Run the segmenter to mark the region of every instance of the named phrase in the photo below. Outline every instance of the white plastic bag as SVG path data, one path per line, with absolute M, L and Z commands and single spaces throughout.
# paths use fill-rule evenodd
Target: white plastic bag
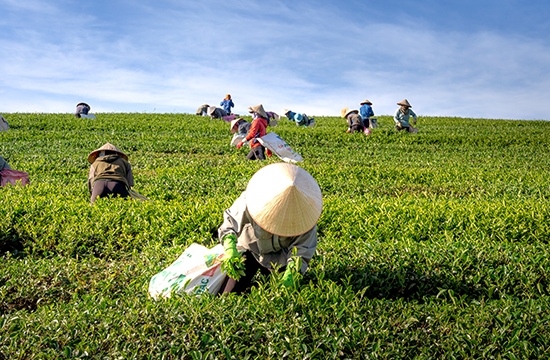
M 96 119 L 95 115 L 93 114 L 81 114 L 79 115 L 83 118 L 93 119 Z
M 148 291 L 151 297 L 155 299 L 170 297 L 172 292 L 185 293 L 192 295 L 200 295 L 206 292 L 213 294 L 218 294 L 227 274 L 221 272 L 221 260 L 224 255 L 224 250 L 221 244 L 209 249 L 199 244 L 193 243 L 181 254 L 177 260 L 164 270 L 152 277 L 150 281 Z
M 378 125 L 377 118 L 371 118 L 370 121 L 370 128 L 373 129 L 378 128 Z
M 292 162 L 294 163 L 303 161 L 303 158 L 297 153 L 280 137 L 274 132 L 271 132 L 258 139 L 263 146 L 270 150 L 274 153 L 281 159 L 286 162 Z
M 233 137 L 230 144 L 231 146 L 235 146 L 246 138 L 247 134 L 237 133 L 236 132 L 233 136 Z M 247 141 L 246 141 L 245 144 L 249 142 Z

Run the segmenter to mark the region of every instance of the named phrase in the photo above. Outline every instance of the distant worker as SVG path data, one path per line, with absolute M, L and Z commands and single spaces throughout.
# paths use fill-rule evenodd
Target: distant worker
M 76 107 L 75 117 L 77 118 L 81 118 L 81 115 L 87 115 L 91 108 L 87 103 L 81 102 L 82 103 L 78 103 Z
M 311 126 L 315 126 L 315 121 L 314 117 L 310 118 L 304 113 L 297 113 L 292 111 L 288 109 L 284 109 L 283 112 L 286 117 L 291 121 L 294 121 L 297 126 L 302 126 L 306 127 Z
M 264 167 L 256 172 L 250 180 L 245 190 L 223 214 L 224 220 L 218 231 L 219 238 L 224 247 L 224 260 L 244 259 L 241 277 L 237 280 L 228 276 L 220 289 L 220 294 L 226 295 L 232 293 L 241 294 L 252 286 L 252 281 L 257 271 L 266 276 L 274 271 L 283 272 L 280 287 L 295 288 L 299 283 L 298 277 L 306 272 L 317 248 L 317 223 L 322 212 L 323 202 L 322 193 L 315 179 L 304 169 L 296 165 L 284 163 L 276 163 Z M 237 244 L 246 250 L 241 255 L 237 249 Z M 229 264 L 234 270 L 234 265 Z
M 229 114 L 231 114 L 231 108 L 235 106 L 233 102 L 232 103 L 231 95 L 229 94 L 227 94 L 225 98 L 220 102 L 220 106 L 222 106 L 225 111 Z
M 197 109 L 196 114 L 197 115 L 208 116 L 207 114 L 207 110 L 210 106 L 207 104 L 203 104 Z
M 364 126 L 362 118 L 359 114 L 359 110 L 351 110 L 347 108 L 347 107 L 341 110 L 341 117 L 346 119 L 348 126 L 347 132 L 350 133 L 358 132 L 362 132 L 366 135 L 369 135 L 371 133 L 369 129 Z
M 224 109 L 213 106 L 211 106 L 207 108 L 207 115 L 211 117 L 211 119 L 221 119 L 229 114 L 224 110 Z
M 265 111 L 262 104 L 260 104 L 247 108 L 252 115 L 253 119 L 248 135 L 237 145 L 238 150 L 242 147 L 246 141 L 250 141 L 250 145 L 251 149 L 246 158 L 250 160 L 265 160 L 265 153 L 264 155 L 265 147 L 257 139 L 267 134 L 268 116 Z M 271 152 L 268 148 L 267 152 L 268 156 L 271 156 Z
M 396 104 L 401 106 L 396 112 L 394 116 L 394 120 L 396 124 L 396 128 L 399 132 L 401 130 L 405 130 L 408 132 L 418 132 L 418 129 L 410 126 L 409 121 L 410 116 L 412 116 L 414 120 L 413 119 L 413 124 L 416 124 L 417 118 L 416 114 L 414 113 L 410 104 L 406 98 L 402 101 Z
M 126 197 L 130 196 L 129 191 L 134 184 L 134 179 L 132 169 L 127 156 L 115 146 L 107 142 L 105 145 L 91 152 L 88 156 L 88 161 L 91 165 L 88 178 L 88 189 L 91 196 L 90 200 L 93 205 L 97 197 L 103 198 L 110 195 L 115 196 Z
M 252 124 L 241 118 L 231 121 L 230 127 L 231 133 L 236 134 L 234 133 L 244 134 L 248 134 Z
M 372 106 L 372 102 L 368 101 L 370 100 L 366 100 L 362 102 L 361 101 L 360 114 L 362 118 L 364 127 L 367 128 L 371 127 L 370 118 L 374 116 L 374 113 L 371 106 Z

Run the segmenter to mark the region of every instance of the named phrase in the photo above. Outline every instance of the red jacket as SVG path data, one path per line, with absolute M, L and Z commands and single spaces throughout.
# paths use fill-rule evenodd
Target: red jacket
M 251 145 L 251 149 L 262 144 L 256 139 L 266 135 L 267 131 L 266 132 L 267 126 L 267 120 L 266 120 L 262 118 L 256 118 L 252 123 L 251 127 L 247 136 L 245 140 L 250 141 L 252 138 Z

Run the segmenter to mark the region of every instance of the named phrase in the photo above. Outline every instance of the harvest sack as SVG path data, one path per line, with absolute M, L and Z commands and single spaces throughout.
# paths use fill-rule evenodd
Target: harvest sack
M 30 184 L 29 178 L 29 174 L 27 172 L 8 169 L 3 169 L 0 173 L 0 186 L 5 187 L 8 183 L 14 185 L 19 184 L 23 186 Z
M 274 132 L 271 132 L 258 139 L 261 144 L 266 148 L 270 150 L 276 154 L 279 158 L 286 162 L 292 162 L 294 163 L 303 161 L 303 158 L 299 154 L 292 150 L 290 146 L 280 137 Z
M 155 299 L 170 297 L 172 292 L 182 293 L 183 292 L 192 295 L 200 295 L 206 292 L 213 294 L 218 293 L 227 274 L 221 272 L 221 260 L 224 255 L 224 247 L 220 244 L 210 249 L 198 244 L 193 243 L 181 254 L 177 260 L 164 270 L 155 275 L 151 278 L 148 291 L 151 297 Z
M 375 118 L 371 118 L 370 121 L 370 128 L 375 129 L 373 128 L 378 128 L 378 126 L 377 119 Z
M 3 118 L 0 114 L 0 131 L 5 131 L 9 130 L 10 127 L 5 118 Z
M 80 116 L 81 118 L 96 119 L 95 115 L 91 114 L 80 114 Z
M 222 119 L 227 122 L 230 122 L 236 118 L 236 115 L 234 114 L 231 115 L 223 116 Z

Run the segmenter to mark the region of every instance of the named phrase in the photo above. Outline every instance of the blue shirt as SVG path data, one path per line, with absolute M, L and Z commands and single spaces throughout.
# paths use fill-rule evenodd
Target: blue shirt
M 365 104 L 361 106 L 360 110 L 360 114 L 362 118 L 362 119 L 366 119 L 372 116 L 374 116 L 374 113 L 372 109 L 368 104 Z
M 221 102 L 220 103 L 220 104 L 227 113 L 231 113 L 231 108 L 234 107 L 234 104 L 231 99 L 230 101 L 226 99 Z
M 407 115 L 403 115 L 400 110 L 400 107 L 396 112 L 394 116 L 394 120 L 396 124 L 400 123 L 402 127 L 409 127 L 409 117 L 412 116 L 416 121 L 417 117 L 413 110 L 409 108 L 409 114 Z

